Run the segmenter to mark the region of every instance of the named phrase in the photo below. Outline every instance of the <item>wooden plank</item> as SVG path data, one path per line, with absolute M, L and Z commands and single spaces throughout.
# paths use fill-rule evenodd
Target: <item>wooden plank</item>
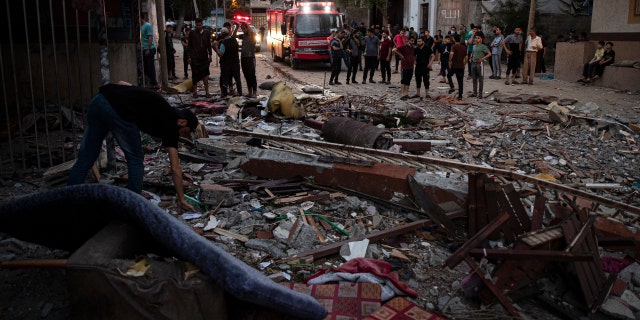
M 543 195 L 538 194 L 535 199 L 534 204 L 530 231 L 534 231 L 542 228 L 543 220 L 545 211 L 545 207 L 547 199 Z
M 486 278 L 481 268 L 473 259 L 469 257 L 465 257 L 465 261 L 478 277 L 484 282 L 485 286 L 489 288 L 493 294 L 510 315 L 515 319 L 522 319 L 521 315 L 518 312 L 508 298 L 503 295 L 496 287 L 491 280 Z
M 508 214 L 502 214 L 488 224 L 478 232 L 470 239 L 453 253 L 445 262 L 448 267 L 452 269 L 465 259 L 464 258 L 468 253 L 471 250 L 475 248 L 485 240 L 487 236 L 502 226 L 510 217 Z
M 414 197 L 424 213 L 425 213 L 435 222 L 447 232 L 453 232 L 454 226 L 453 222 L 448 218 L 444 212 L 430 196 L 425 192 L 421 185 L 417 182 L 413 176 L 407 174 L 407 178 Z
M 503 186 L 504 193 L 505 193 L 511 205 L 520 224 L 524 230 L 529 231 L 531 230 L 531 220 L 528 215 L 523 205 L 520 197 L 513 184 L 511 183 Z
M 557 261 L 592 261 L 593 259 L 592 253 L 588 252 L 569 252 L 549 250 L 511 249 L 490 249 L 474 248 L 469 253 L 470 255 L 477 258 L 498 259 L 521 260 Z
M 572 264 L 578 280 L 579 285 L 584 297 L 587 308 L 591 307 L 595 301 L 597 296 L 593 291 L 597 291 L 590 278 L 589 267 L 586 262 L 576 262 Z M 565 220 L 562 224 L 563 231 L 567 242 L 571 242 L 576 237 L 579 224 L 576 215 L 573 214 Z M 576 249 L 583 250 L 582 245 L 579 245 Z
M 484 183 L 487 175 L 483 173 L 479 173 L 481 174 L 477 174 L 476 181 L 476 208 L 477 230 L 479 230 L 486 226 L 488 222 L 487 217 L 487 212 L 485 196 L 485 188 Z
M 509 219 L 502 228 L 504 235 L 505 240 L 509 242 L 515 241 L 517 234 L 523 233 L 521 227 L 517 221 L 512 208 L 504 192 L 500 189 L 496 194 L 498 209 L 499 207 L 499 213 L 505 213 L 509 215 Z
M 469 173 L 468 176 L 468 208 L 467 213 L 468 211 L 467 218 L 467 231 L 469 236 L 474 235 L 477 231 L 477 219 L 476 200 L 476 196 L 475 181 L 477 178 L 477 173 Z
M 217 228 L 213 229 L 213 231 L 218 234 L 232 238 L 236 239 L 243 242 L 247 242 L 249 239 L 249 238 L 243 235 L 239 234 L 223 229 L 219 228 Z
M 486 201 L 486 207 L 487 217 L 490 221 L 495 219 L 498 215 L 498 206 L 497 194 L 500 188 L 500 185 L 492 179 L 485 177 L 484 186 L 484 197 Z M 488 236 L 488 239 L 494 240 L 498 240 L 500 237 L 500 228 Z M 508 223 L 506 223 L 502 229 L 505 233 L 505 238 L 509 238 L 506 234 L 511 234 L 510 238 L 514 238 L 509 230 Z M 512 241 L 512 239 L 509 240 Z

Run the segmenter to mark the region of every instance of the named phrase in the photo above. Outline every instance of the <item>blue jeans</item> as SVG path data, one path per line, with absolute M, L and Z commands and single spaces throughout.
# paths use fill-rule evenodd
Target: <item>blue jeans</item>
M 492 76 L 496 77 L 500 77 L 501 75 L 501 54 L 492 54 L 491 58 L 492 60 L 492 69 L 493 73 Z
M 144 167 L 143 163 L 144 155 L 141 143 L 141 136 L 138 126 L 133 122 L 127 121 L 121 118 L 103 95 L 99 93 L 90 101 L 87 110 L 87 123 L 76 161 L 70 173 L 68 181 L 68 185 L 72 185 L 84 183 L 88 172 L 95 162 L 99 155 L 103 141 L 109 131 L 112 133 L 123 152 L 126 158 L 128 169 L 128 189 L 138 193 L 142 191 Z

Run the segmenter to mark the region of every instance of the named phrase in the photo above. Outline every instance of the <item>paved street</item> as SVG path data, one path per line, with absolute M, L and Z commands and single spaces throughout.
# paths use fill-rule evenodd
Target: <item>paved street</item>
M 609 88 L 599 87 L 595 85 L 585 86 L 575 82 L 568 82 L 554 79 L 548 80 L 536 79 L 535 85 L 516 85 L 508 86 L 504 84 L 504 79 L 495 80 L 489 79 L 490 69 L 488 64 L 485 69 L 484 90 L 486 95 L 495 90 L 500 93 L 507 94 L 526 94 L 558 97 L 578 100 L 577 106 L 591 102 L 596 104 L 599 108 L 597 114 L 623 120 L 623 122 L 638 122 L 639 117 L 640 99 L 639 92 L 619 92 Z M 378 98 L 384 96 L 392 100 L 394 96 L 400 104 L 404 102 L 399 99 L 400 74 L 392 74 L 392 80 L 390 85 L 380 84 L 354 84 L 346 85 L 346 70 L 344 66 L 340 75 L 341 85 L 328 86 L 328 81 L 330 74 L 330 68 L 328 64 L 318 63 L 304 63 L 299 70 L 292 70 L 287 59 L 283 62 L 274 62 L 270 54 L 266 49 L 266 43 L 263 43 L 262 49 L 257 55 L 257 74 L 258 84 L 267 81 L 277 81 L 282 80 L 292 87 L 295 93 L 302 93 L 301 87 L 312 85 L 320 87 L 324 84 L 326 89 L 325 94 L 329 96 L 336 95 L 361 95 Z M 439 71 L 440 66 L 434 63 L 434 69 L 431 73 L 430 93 L 432 97 L 448 93 L 446 84 L 439 83 L 440 77 L 436 77 Z M 208 83 L 214 96 L 220 92 L 218 79 L 220 71 L 219 67 L 214 61 L 211 65 L 211 76 L 216 78 Z M 182 47 L 178 39 L 174 39 L 174 45 L 177 51 L 176 56 L 176 71 L 178 76 L 182 76 Z M 479 101 L 475 98 L 466 98 L 472 89 L 472 81 L 465 78 L 464 83 L 464 100 L 470 102 Z M 270 92 L 266 90 L 258 89 L 258 94 L 268 96 Z M 415 79 L 413 79 L 409 94 L 415 93 Z M 360 81 L 363 73 L 359 70 L 356 79 Z M 374 79 L 380 81 L 380 72 L 376 72 Z M 245 83 L 243 81 L 243 92 L 247 92 Z M 413 103 L 421 103 L 417 100 L 409 101 Z M 484 101 L 492 101 L 491 96 Z M 394 63 L 392 59 L 392 72 L 394 68 Z M 503 74 L 507 67 L 503 65 Z M 553 72 L 552 66 L 547 72 Z

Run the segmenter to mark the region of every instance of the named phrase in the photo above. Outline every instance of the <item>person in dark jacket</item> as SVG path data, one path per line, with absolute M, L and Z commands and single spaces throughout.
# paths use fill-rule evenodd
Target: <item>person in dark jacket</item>
M 179 214 L 183 208 L 194 211 L 193 207 L 185 199 L 181 168 L 177 149 L 180 136 L 189 138 L 198 125 L 198 118 L 188 109 L 175 109 L 159 94 L 151 90 L 134 86 L 125 82 L 121 82 L 117 84 L 108 84 L 99 88 L 99 93 L 90 100 L 87 110 L 87 125 L 82 140 L 76 161 L 71 170 L 68 181 L 69 186 L 84 183 L 88 172 L 98 157 L 104 140 L 108 133 L 112 133 L 126 158 L 128 170 L 127 188 L 136 193 L 142 193 L 144 166 L 144 153 L 142 148 L 140 131 L 162 140 L 162 146 L 168 149 L 172 177 L 177 195 L 177 209 Z
M 220 81 L 221 97 L 226 98 L 230 91 L 232 84 L 234 78 L 236 82 L 237 94 L 242 96 L 242 85 L 240 75 L 240 59 L 238 54 L 239 46 L 236 38 L 231 36 L 228 28 L 222 27 L 220 34 L 220 38 L 223 40 L 215 41 L 214 42 L 213 48 L 220 60 L 219 62 L 221 71 L 220 72 Z

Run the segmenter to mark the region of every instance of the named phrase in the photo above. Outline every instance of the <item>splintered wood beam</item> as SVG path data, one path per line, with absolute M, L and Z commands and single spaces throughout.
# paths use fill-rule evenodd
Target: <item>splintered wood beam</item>
M 510 217 L 508 213 L 503 213 L 484 227 L 450 256 L 445 262 L 446 265 L 451 269 L 452 269 L 465 259 L 465 257 L 471 250 L 476 248 L 479 244 L 483 242 L 487 237 L 489 235 L 502 226 Z
M 468 217 L 467 230 L 468 234 L 475 234 L 477 230 L 477 220 L 476 199 L 476 195 L 475 182 L 478 174 L 474 173 L 469 173 L 468 176 Z
M 430 198 L 424 191 L 421 185 L 417 182 L 413 176 L 407 174 L 407 178 L 414 197 L 421 208 L 429 217 L 447 232 L 452 232 L 454 228 L 454 224 L 438 206 L 433 199 Z
M 504 185 L 503 189 L 511 205 L 520 224 L 525 231 L 531 231 L 531 220 L 527 214 L 525 210 L 519 195 L 512 183 Z
M 585 252 L 568 252 L 548 250 L 520 250 L 498 249 L 486 249 L 477 248 L 470 250 L 469 255 L 478 258 L 497 259 L 520 260 L 531 260 L 554 261 L 593 261 L 593 254 Z
M 508 298 L 503 295 L 493 283 L 491 280 L 486 278 L 484 273 L 479 265 L 470 257 L 465 257 L 464 260 L 474 272 L 483 282 L 491 291 L 493 295 L 497 298 L 500 303 L 514 319 L 522 319 L 521 315 L 518 312 Z
M 533 231 L 538 230 L 542 228 L 546 202 L 548 200 L 544 196 L 540 194 L 536 196 L 534 203 L 532 214 L 531 227 L 529 231 Z

